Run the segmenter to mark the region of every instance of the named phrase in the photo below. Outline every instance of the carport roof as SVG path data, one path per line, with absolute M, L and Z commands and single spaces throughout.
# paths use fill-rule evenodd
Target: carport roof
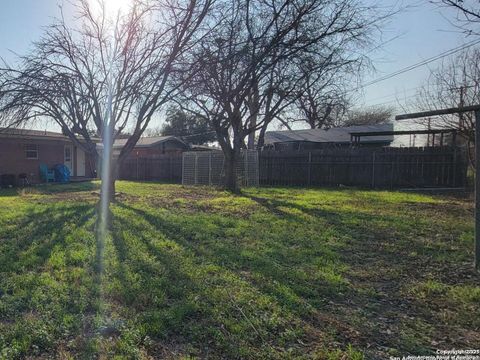
M 370 125 L 332 128 L 327 130 L 325 129 L 305 129 L 301 130 L 271 131 L 265 133 L 265 144 L 269 144 L 285 142 L 295 142 L 299 141 L 306 142 L 331 143 L 350 143 L 351 139 L 350 133 L 363 132 L 385 132 L 394 130 L 394 124 L 381 124 L 379 125 Z M 393 136 L 389 135 L 383 135 L 363 139 L 363 137 L 361 142 L 393 142 Z

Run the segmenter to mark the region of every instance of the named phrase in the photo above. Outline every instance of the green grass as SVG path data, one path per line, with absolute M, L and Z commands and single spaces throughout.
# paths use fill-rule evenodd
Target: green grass
M 0 358 L 123 359 L 182 358 L 277 359 L 306 358 L 329 359 L 366 359 L 411 354 L 434 354 L 436 349 L 475 348 L 480 342 L 480 276 L 472 270 L 473 248 L 473 214 L 471 202 L 461 199 L 400 192 L 285 188 L 254 188 L 237 195 L 209 188 L 149 183 L 119 182 L 116 190 L 122 193 L 112 208 L 114 219 L 111 233 L 103 241 L 95 238 L 95 207 L 98 200 L 98 183 L 42 186 L 21 191 L 0 190 Z

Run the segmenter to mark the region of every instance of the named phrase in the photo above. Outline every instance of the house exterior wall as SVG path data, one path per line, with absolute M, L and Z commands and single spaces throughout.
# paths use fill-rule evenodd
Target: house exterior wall
M 73 166 L 74 172 L 70 175 L 75 176 L 76 168 L 76 148 L 72 143 L 67 140 L 60 139 L 20 138 L 11 137 L 7 138 L 0 137 L 0 175 L 5 174 L 13 174 L 18 180 L 18 175 L 22 173 L 27 173 L 30 183 L 39 183 L 42 181 L 40 177 L 39 170 L 40 164 L 44 164 L 51 168 L 56 165 L 64 163 L 64 147 L 69 144 L 73 147 Z M 93 177 L 95 166 L 89 166 L 93 159 L 86 154 L 85 177 Z M 26 155 L 26 145 L 36 145 L 38 157 L 37 159 L 28 159 Z

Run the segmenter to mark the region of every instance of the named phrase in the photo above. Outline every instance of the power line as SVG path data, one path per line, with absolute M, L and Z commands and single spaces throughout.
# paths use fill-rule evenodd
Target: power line
M 452 49 L 448 50 L 437 55 L 426 59 L 422 61 L 396 71 L 366 83 L 353 89 L 347 92 L 354 92 L 361 89 L 377 83 L 391 78 L 425 65 L 445 57 L 456 53 L 463 50 L 480 43 L 480 40 L 475 40 L 470 42 Z
M 366 105 L 371 107 L 385 105 L 397 102 L 399 105 L 401 101 L 403 101 L 420 96 L 429 96 L 433 97 L 437 94 L 435 94 L 430 91 L 426 91 L 421 94 L 417 93 L 416 93 L 406 96 L 396 98 L 396 99 L 374 104 Z M 475 85 L 463 85 L 459 87 L 448 88 L 448 90 L 459 90 L 462 88 L 471 88 L 477 86 Z M 413 89 L 418 89 L 424 87 L 422 86 L 418 86 L 420 87 L 412 88 Z M 364 101 L 365 105 L 368 101 Z

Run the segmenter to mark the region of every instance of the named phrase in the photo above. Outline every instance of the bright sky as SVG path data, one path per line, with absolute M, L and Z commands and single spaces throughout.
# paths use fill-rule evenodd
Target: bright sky
M 373 62 L 377 71 L 365 79 L 365 83 L 437 55 L 471 41 L 475 39 L 465 37 L 450 21 L 454 19 L 454 14 L 450 9 L 440 8 L 426 0 L 408 0 L 403 3 L 407 9 L 399 15 L 392 19 L 384 32 L 384 41 L 399 36 L 373 56 Z M 402 111 L 402 107 L 406 102 L 411 101 L 416 89 L 427 79 L 430 69 L 440 65 L 441 59 L 427 65 L 365 88 L 364 104 L 369 105 L 383 104 L 396 107 L 398 111 Z M 389 0 L 382 3 L 392 6 L 397 2 L 393 0 Z M 397 99 L 400 100 L 401 106 L 398 105 Z
M 402 3 L 410 8 L 392 19 L 383 34 L 383 41 L 400 36 L 384 46 L 382 50 L 372 55 L 377 72 L 365 78 L 365 82 L 372 80 L 441 53 L 472 40 L 472 38 L 465 38 L 447 19 L 453 19 L 453 13 L 445 9 L 440 9 L 426 0 L 406 0 Z M 32 42 L 40 36 L 43 26 L 49 24 L 51 18 L 59 14 L 58 3 L 63 0 L 0 0 L 0 56 L 9 60 L 14 59 L 9 50 L 20 53 L 25 53 Z M 438 61 L 388 80 L 366 87 L 363 101 L 359 105 L 372 105 L 385 103 L 396 106 L 398 111 L 402 111 L 396 102 L 396 98 L 410 100 L 416 89 L 428 77 L 429 67 L 435 67 Z M 396 0 L 386 0 L 381 2 L 386 6 L 397 4 Z

